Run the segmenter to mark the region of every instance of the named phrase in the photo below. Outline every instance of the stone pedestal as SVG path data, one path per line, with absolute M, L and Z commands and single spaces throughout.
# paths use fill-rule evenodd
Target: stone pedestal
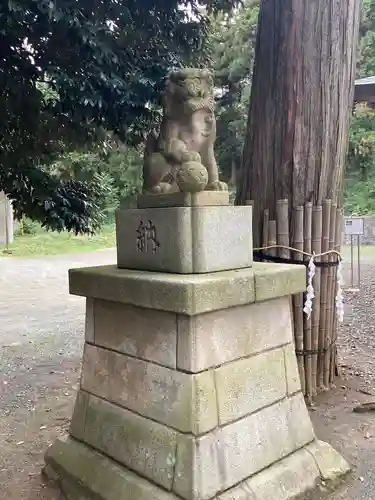
M 162 206 L 147 208 L 118 210 L 116 218 L 117 250 L 118 267 L 126 269 L 133 269 L 185 274 L 213 272 L 238 269 L 251 267 L 253 260 L 252 235 L 252 206 L 228 206 L 212 205 L 198 206 L 194 205 L 195 198 L 189 198 L 185 195 L 182 201 L 192 206 L 170 207 Z M 153 195 L 144 198 L 159 198 Z M 213 201 L 222 201 L 220 196 L 219 198 Z M 176 193 L 177 196 L 185 193 Z M 206 198 L 202 200 L 208 202 Z
M 350 470 L 348 464 L 328 445 L 316 440 L 301 390 L 293 343 L 290 296 L 305 289 L 306 269 L 299 266 L 256 263 L 251 267 L 230 271 L 185 274 L 119 269 L 116 265 L 70 271 L 70 292 L 87 298 L 85 338 L 81 383 L 68 436 L 55 442 L 46 453 L 46 472 L 57 479 L 68 500 L 290 500 L 313 489 L 321 480 L 335 479 Z M 125 231 L 137 229 L 131 223 Z M 128 244 L 134 245 L 129 233 Z

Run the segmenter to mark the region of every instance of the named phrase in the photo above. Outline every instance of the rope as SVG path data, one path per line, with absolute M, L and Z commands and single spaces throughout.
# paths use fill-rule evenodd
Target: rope
M 317 258 L 323 257 L 332 254 L 336 254 L 340 260 L 342 260 L 342 256 L 341 256 L 340 252 L 337 251 L 333 249 L 328 251 L 317 254 L 313 253 L 309 253 L 289 246 L 279 245 L 274 244 L 276 245 L 271 245 L 257 248 L 253 249 L 254 252 L 258 252 L 266 250 L 275 249 L 282 249 L 289 250 L 293 252 L 299 253 L 306 256 L 310 258 L 312 257 Z
M 336 340 L 335 340 L 326 348 L 321 348 L 305 350 L 297 350 L 295 351 L 296 355 L 300 357 L 304 356 L 305 357 L 320 354 L 324 354 L 328 352 L 334 347 L 336 346 Z
M 316 271 L 316 267 L 332 267 L 337 266 L 337 292 L 335 300 L 336 311 L 339 322 L 343 322 L 344 316 L 344 311 L 342 285 L 343 281 L 342 264 L 343 259 L 341 253 L 333 249 L 318 254 L 305 252 L 305 251 L 288 246 L 274 244 L 253 249 L 253 252 L 255 256 L 261 259 L 275 262 L 284 263 L 306 265 L 308 272 L 306 297 L 303 310 L 308 319 L 311 317 L 313 305 L 313 301 L 315 298 L 315 293 L 313 284 Z M 309 258 L 301 261 L 294 259 L 283 258 L 264 254 L 263 252 L 271 249 L 282 249 L 298 253 Z M 316 262 L 316 259 L 330 255 L 337 255 L 337 261 L 333 262 Z
M 275 263 L 284 263 L 289 264 L 304 265 L 308 268 L 309 260 L 300 260 L 288 258 L 284 258 L 263 253 L 262 251 L 254 251 L 253 253 L 254 257 L 260 260 L 264 260 Z M 315 262 L 315 266 L 320 268 L 324 268 L 337 267 L 339 264 L 340 260 L 338 259 L 334 261 Z

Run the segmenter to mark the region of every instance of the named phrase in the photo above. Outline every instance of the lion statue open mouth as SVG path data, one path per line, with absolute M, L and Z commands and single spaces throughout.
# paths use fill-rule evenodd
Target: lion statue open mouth
M 219 180 L 219 175 L 214 153 L 214 144 L 216 137 L 216 122 L 214 113 L 215 103 L 213 93 L 213 75 L 207 70 L 189 68 L 169 73 L 166 88 L 163 94 L 163 118 L 158 136 L 154 131 L 149 134 L 146 144 L 143 172 L 144 185 L 143 192 L 156 194 L 181 191 L 192 192 L 205 190 L 227 191 L 227 185 Z

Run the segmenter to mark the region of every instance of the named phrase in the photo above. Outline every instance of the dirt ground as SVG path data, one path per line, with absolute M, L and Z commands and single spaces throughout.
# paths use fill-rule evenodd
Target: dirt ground
M 58 492 L 44 485 L 41 479 L 44 452 L 57 436 L 65 432 L 70 420 L 79 379 L 83 339 L 84 311 L 85 306 L 84 299 L 68 295 L 67 273 L 69 268 L 115 263 L 115 251 L 109 250 L 82 255 L 33 259 L 0 258 L 0 452 L 0 500 L 59 500 Z
M 33 260 L 0 258 L 0 453 L 0 500 L 60 500 L 59 493 L 44 483 L 40 473 L 43 465 L 43 454 L 50 443 L 67 429 L 72 412 L 76 390 L 78 386 L 83 337 L 84 299 L 68 296 L 67 268 L 112 263 L 116 260 L 112 250 L 74 257 L 57 257 Z M 358 500 L 375 499 L 375 419 L 372 413 L 359 414 L 352 411 L 360 403 L 375 400 L 375 340 L 374 336 L 375 256 L 373 265 L 370 258 L 363 265 L 363 286 L 359 293 L 347 295 L 347 313 L 340 337 L 339 351 L 341 357 L 342 373 L 335 389 L 319 396 L 310 413 L 318 436 L 336 447 L 354 466 L 354 476 L 341 490 L 331 495 L 329 500 Z
M 362 403 L 375 401 L 375 249 L 364 252 L 361 267 L 361 286 L 359 291 L 346 291 L 344 296 L 345 302 L 345 320 L 340 332 L 338 347 L 340 358 L 340 378 L 336 383 L 336 388 L 318 397 L 310 413 L 318 437 L 331 443 L 353 466 L 354 472 L 352 480 L 343 486 L 341 490 L 328 497 L 333 500 L 375 500 L 375 472 L 373 464 L 375 463 L 375 412 L 357 414 L 352 410 Z M 350 286 L 349 265 L 345 270 L 345 282 Z

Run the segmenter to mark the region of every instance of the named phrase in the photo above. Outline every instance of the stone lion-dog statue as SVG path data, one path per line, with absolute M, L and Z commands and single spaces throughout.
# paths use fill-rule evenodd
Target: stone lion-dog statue
M 189 69 L 171 72 L 168 77 L 166 87 L 162 97 L 163 113 L 159 134 L 154 130 L 149 134 L 146 142 L 143 171 L 143 194 L 160 194 L 178 192 L 194 192 L 206 190 L 227 191 L 227 185 L 219 180 L 219 174 L 214 152 L 214 144 L 216 137 L 216 122 L 214 113 L 215 103 L 213 91 L 214 81 L 210 71 L 202 69 Z

